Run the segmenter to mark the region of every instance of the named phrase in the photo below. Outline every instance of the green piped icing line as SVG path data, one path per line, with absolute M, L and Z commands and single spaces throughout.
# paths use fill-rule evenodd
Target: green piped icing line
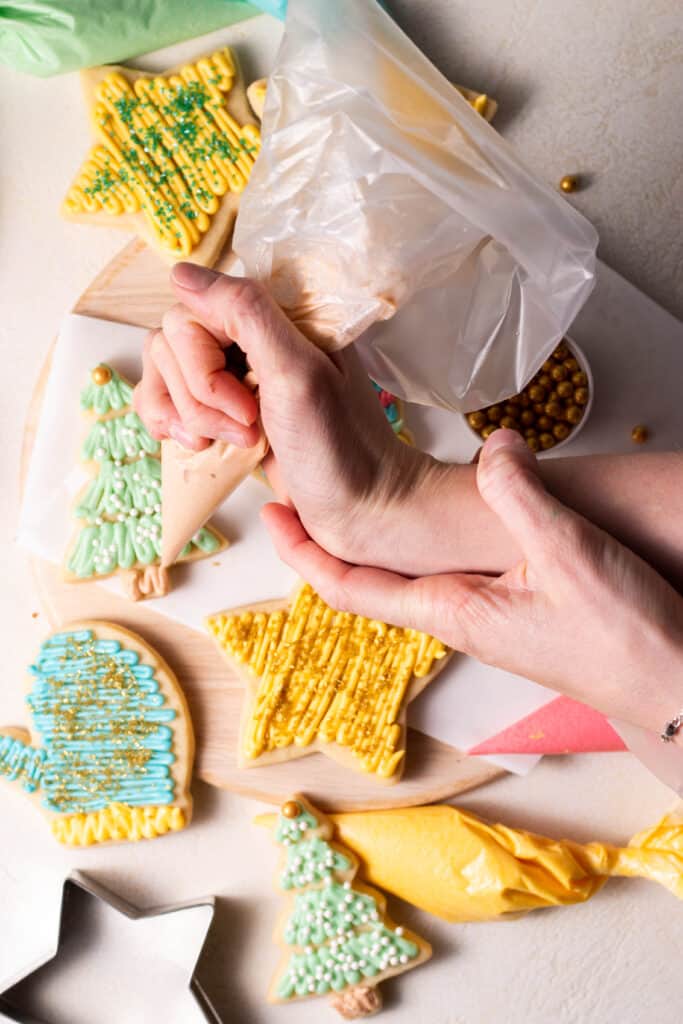
M 98 475 L 90 483 L 82 499 L 75 509 L 76 517 L 94 522 L 99 517 L 108 516 L 116 519 L 126 516 L 134 518 L 143 513 L 149 516 L 161 511 L 161 464 L 159 459 L 145 455 L 134 462 L 118 465 L 109 461 L 102 462 Z
M 172 804 L 175 794 L 171 767 L 174 762 L 172 725 L 177 713 L 168 706 L 152 666 L 140 663 L 138 654 L 114 640 L 96 638 L 90 629 L 53 635 L 42 645 L 38 661 L 29 669 L 36 680 L 27 700 L 42 741 L 42 803 L 48 810 L 60 813 L 85 813 L 101 810 L 114 803 L 145 807 Z
M 352 861 L 343 854 L 336 850 L 327 842 L 317 836 L 291 845 L 287 849 L 287 861 L 280 880 L 281 887 L 285 890 L 321 883 L 333 877 L 336 872 L 345 873 L 353 867 Z
M 380 920 L 375 899 L 368 894 L 352 890 L 348 884 L 341 884 L 334 881 L 322 888 L 309 890 L 296 894 L 293 912 L 288 921 L 283 935 L 287 945 L 303 947 L 310 945 L 319 946 L 336 937 L 351 934 L 359 927 L 374 925 Z
M 8 735 L 0 736 L 0 775 L 11 781 L 19 781 L 27 792 L 34 792 L 39 787 L 47 755 L 43 749 L 35 748 L 19 739 Z
M 106 385 L 98 385 L 91 379 L 89 383 L 81 392 L 81 407 L 86 411 L 93 411 L 98 415 L 104 415 L 113 411 L 121 411 L 131 404 L 133 395 L 133 387 L 122 379 L 118 373 L 106 364 L 102 364 L 111 374 L 111 380 Z
M 99 420 L 93 424 L 83 444 L 81 457 L 86 461 L 138 459 L 146 454 L 155 455 L 160 452 L 160 443 L 152 438 L 135 412 L 131 411 L 111 419 Z
M 419 949 L 417 945 L 381 924 L 377 924 L 370 929 L 337 939 L 316 949 L 307 946 L 307 951 L 292 954 L 286 970 L 277 987 L 278 998 L 285 999 L 341 991 L 348 987 L 360 984 L 363 980 L 372 979 L 384 971 L 399 967 L 408 963 L 419 955 Z
M 275 838 L 276 842 L 286 845 L 290 842 L 298 842 L 305 834 L 309 830 L 316 830 L 319 826 L 319 821 L 299 803 L 300 812 L 295 818 L 288 818 L 281 814 L 279 815 L 275 833 Z
M 84 526 L 81 530 L 67 564 L 69 571 L 79 578 L 85 579 L 95 576 L 109 575 L 117 570 L 149 565 L 157 562 L 161 554 L 161 514 L 156 512 L 151 515 L 144 515 L 113 522 L 108 521 Z M 220 542 L 216 534 L 208 528 L 202 528 L 179 555 L 179 559 L 186 558 L 197 549 L 208 555 L 219 549 Z

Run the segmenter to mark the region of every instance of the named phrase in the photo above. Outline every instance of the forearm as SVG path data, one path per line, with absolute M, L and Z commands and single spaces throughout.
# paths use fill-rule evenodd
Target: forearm
M 602 455 L 544 460 L 539 463 L 541 479 L 555 496 L 634 550 L 683 592 L 683 453 L 655 453 L 634 455 Z M 409 517 L 410 530 L 402 529 L 395 549 L 402 565 L 386 566 L 408 575 L 424 575 L 450 571 L 503 572 L 521 557 L 513 541 L 482 500 L 476 486 L 476 466 L 448 465 L 432 461 L 420 475 L 413 494 L 406 499 L 402 526 Z

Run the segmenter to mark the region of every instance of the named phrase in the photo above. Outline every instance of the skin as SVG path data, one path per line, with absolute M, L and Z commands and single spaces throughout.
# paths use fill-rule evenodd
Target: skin
M 135 393 L 135 407 L 155 438 L 171 437 L 198 451 L 217 436 L 246 447 L 256 442 L 258 412 L 272 448 L 265 466 L 279 501 L 266 506 L 262 514 L 279 553 L 335 607 L 425 630 L 477 659 L 533 679 L 635 725 L 657 731 L 683 707 L 683 600 L 672 584 L 683 587 L 683 458 L 677 453 L 556 459 L 539 465 L 516 433 L 500 429 L 487 440 L 477 466 L 449 466 L 396 441 L 353 350 L 325 355 L 298 332 L 259 285 L 180 263 L 171 275 L 179 301 L 145 342 L 143 378 Z M 224 349 L 235 340 L 245 353 L 259 383 L 258 399 L 224 369 Z

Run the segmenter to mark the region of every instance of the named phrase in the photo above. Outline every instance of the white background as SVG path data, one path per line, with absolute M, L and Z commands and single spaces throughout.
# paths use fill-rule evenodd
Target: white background
M 393 5 L 403 22 L 449 76 L 495 95 L 503 107 L 497 126 L 516 144 L 531 167 L 551 183 L 570 170 L 592 172 L 591 188 L 571 200 L 601 228 L 604 258 L 672 311 L 683 314 L 680 268 L 683 253 L 680 101 L 683 67 L 673 41 L 679 6 L 671 0 L 619 0 L 556 2 L 481 0 L 476 6 L 450 0 L 398 0 Z M 435 960 L 386 988 L 388 1008 L 383 1019 L 414 1024 L 514 1024 L 679 1021 L 683 996 L 683 908 L 667 893 L 648 883 L 617 881 L 586 906 L 541 913 L 516 922 L 450 927 L 397 904 L 393 912 L 432 940 Z M 85 122 L 76 77 L 40 82 L 1 70 L 0 77 L 0 343 L 5 374 L 0 407 L 3 500 L 0 504 L 3 640 L 0 722 L 24 722 L 22 682 L 46 627 L 36 603 L 24 554 L 12 545 L 18 506 L 18 470 L 23 420 L 39 365 L 63 313 L 123 242 L 119 233 L 64 225 L 56 215 L 61 196 L 87 141 Z M 5 790 L 0 793 L 0 903 L 3 907 L 0 976 L 23 944 L 29 950 L 39 896 L 57 892 L 58 879 L 76 866 L 145 906 L 213 893 L 222 897 L 205 972 L 226 1020 L 249 1024 L 321 1021 L 328 1013 L 318 1001 L 287 1008 L 264 1008 L 261 999 L 276 959 L 269 932 L 280 903 L 267 886 L 275 860 L 267 838 L 249 824 L 256 805 L 198 784 L 196 824 L 183 835 L 142 845 L 70 853 L 55 846 L 35 808 Z M 655 820 L 670 802 L 667 791 L 626 755 L 547 760 L 527 779 L 506 779 L 459 801 L 483 814 L 553 835 L 620 840 Z M 164 1020 L 156 999 L 145 1020 Z

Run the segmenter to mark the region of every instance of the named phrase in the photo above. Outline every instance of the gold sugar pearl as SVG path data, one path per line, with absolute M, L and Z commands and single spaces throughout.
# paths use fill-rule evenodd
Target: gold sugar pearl
M 298 802 L 292 800 L 285 802 L 281 809 L 281 812 L 284 817 L 289 819 L 293 819 L 299 816 L 301 812 L 301 808 Z
M 552 419 L 560 419 L 564 411 L 562 405 L 557 401 L 549 401 L 545 407 L 545 414 Z
M 574 389 L 570 381 L 562 381 L 558 383 L 557 390 L 557 394 L 559 398 L 566 399 L 572 397 Z
M 538 385 L 531 385 L 528 390 L 528 394 L 533 403 L 542 403 L 546 396 L 546 389 Z
M 574 402 L 579 405 L 586 405 L 588 401 L 589 396 L 588 389 L 584 387 L 579 387 L 574 392 Z
M 583 411 L 578 405 L 570 405 L 565 412 L 565 419 L 569 424 L 575 425 L 579 423 L 583 415 Z
M 631 439 L 633 443 L 642 444 L 646 442 L 649 438 L 649 433 L 648 428 L 644 425 L 640 424 L 635 426 L 634 426 L 631 432 Z
M 498 428 L 497 424 L 489 423 L 480 431 L 482 439 L 486 439 Z
M 467 418 L 468 422 L 473 429 L 479 430 L 486 425 L 487 419 L 486 414 L 481 410 L 468 414 Z
M 565 423 L 560 422 L 553 424 L 552 433 L 557 441 L 565 440 L 569 435 L 571 431 L 570 426 Z
M 538 417 L 537 422 L 538 427 L 543 431 L 549 431 L 552 427 L 552 421 L 549 416 L 544 413 L 544 414 Z
M 501 418 L 499 425 L 504 428 L 513 430 L 517 429 L 518 424 L 516 420 L 509 416 L 505 416 Z
M 560 190 L 566 194 L 575 192 L 579 187 L 579 179 L 577 175 L 569 174 L 562 177 L 559 183 Z
M 528 447 L 532 452 L 537 453 L 540 449 L 540 444 L 539 440 L 537 436 L 533 435 L 526 438 L 526 443 Z
M 552 368 L 551 375 L 553 381 L 558 382 L 565 380 L 568 375 L 567 368 L 563 364 L 559 363 Z
M 555 444 L 555 438 L 549 433 L 545 432 L 540 434 L 539 439 L 540 445 L 543 450 L 551 449 Z
M 486 410 L 487 412 L 488 419 L 490 423 L 495 423 L 499 422 L 503 415 L 502 411 L 501 406 L 496 404 L 491 406 Z
M 112 378 L 112 373 L 109 367 L 102 364 L 93 369 L 91 375 L 93 383 L 99 386 L 103 386 L 109 383 Z

